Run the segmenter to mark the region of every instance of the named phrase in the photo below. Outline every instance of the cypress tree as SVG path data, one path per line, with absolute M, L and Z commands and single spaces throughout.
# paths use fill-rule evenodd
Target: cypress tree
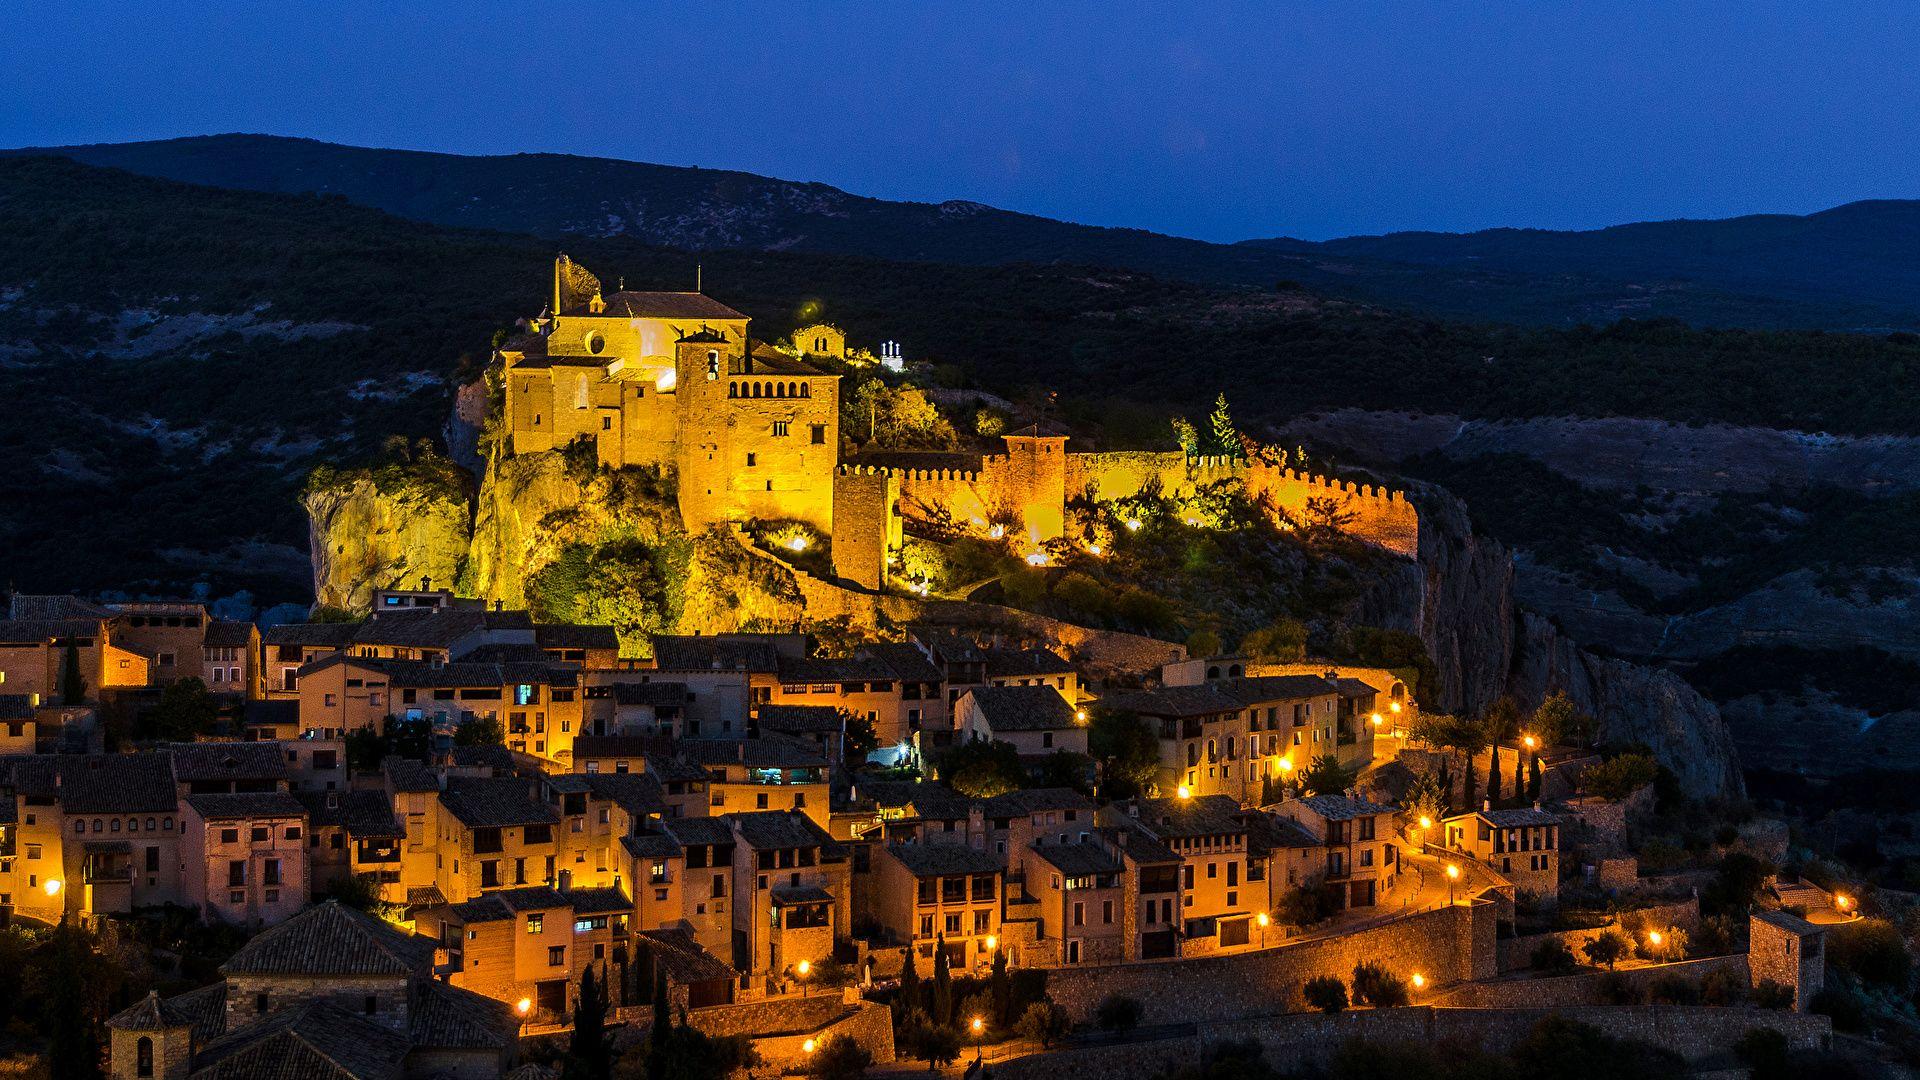
M 915 948 L 909 947 L 906 951 L 900 981 L 900 987 L 897 1000 L 901 1003 L 901 1016 L 909 1015 L 914 1009 L 923 1008 L 922 991 L 915 964 Z
M 1491 747 L 1490 760 L 1490 765 L 1486 790 L 1486 798 L 1489 803 L 1497 806 L 1503 798 L 1501 787 L 1500 747 L 1496 741 Z
M 656 956 L 653 998 L 653 1018 L 645 1064 L 648 1080 L 662 1080 L 667 1071 L 668 1048 L 672 1033 L 672 1019 L 668 1000 L 667 983 L 664 967 Z
M 937 936 L 930 1012 L 935 1025 L 945 1026 L 950 1022 L 952 1007 L 950 966 L 944 944 L 944 936 Z
M 61 680 L 62 704 L 76 707 L 85 701 L 86 685 L 85 680 L 81 672 L 78 650 L 74 642 L 69 639 L 63 654 Z
M 603 984 L 596 976 L 593 965 L 588 965 L 581 978 L 578 1004 L 575 1011 L 573 1032 L 563 1066 L 562 1080 L 611 1080 L 613 1051 L 606 1034 L 607 1001 Z
M 1532 760 L 1528 797 L 1530 801 L 1537 801 L 1540 797 L 1542 784 L 1543 772 L 1540 760 L 1537 756 Z
M 63 916 L 53 935 L 52 966 L 47 993 L 48 1038 L 53 1080 L 95 1080 L 102 1075 L 100 1067 L 100 1039 L 97 1021 L 89 1009 L 88 994 L 82 982 L 90 948 L 84 932 Z
M 992 1005 L 997 1025 L 1004 1028 L 1011 1024 L 1011 986 L 1006 957 L 1006 949 L 995 949 L 993 958 L 990 985 Z
M 1527 774 L 1525 768 L 1521 765 L 1521 761 L 1517 756 L 1513 786 L 1513 799 L 1516 804 L 1521 804 L 1527 802 Z M 1532 760 L 1537 767 L 1538 759 L 1535 755 Z

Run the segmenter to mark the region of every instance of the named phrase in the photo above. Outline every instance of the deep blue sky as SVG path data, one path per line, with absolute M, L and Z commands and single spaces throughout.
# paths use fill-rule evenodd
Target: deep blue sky
M 359 144 L 477 153 L 543 150 L 749 170 L 887 198 L 966 199 L 1082 222 L 1136 226 L 1216 240 L 1518 225 L 1576 228 L 1652 218 L 1811 211 L 1858 198 L 1920 196 L 1919 4 L 1722 3 L 1381 2 L 1133 5 L 1108 3 L 822 4 L 803 2 L 456 4 L 373 2 L 322 5 L 0 0 L 8 56 L 0 65 L 0 146 L 115 141 L 234 131 L 271 132 Z

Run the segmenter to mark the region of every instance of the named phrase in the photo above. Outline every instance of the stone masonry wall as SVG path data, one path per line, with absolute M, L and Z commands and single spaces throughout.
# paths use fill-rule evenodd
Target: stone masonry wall
M 1795 1050 L 1823 1048 L 1831 1039 L 1831 1023 L 1823 1017 L 1774 1010 L 1666 1006 L 1477 1010 L 1418 1006 L 1383 1010 L 1357 1010 L 1329 1016 L 1309 1014 L 1203 1025 L 1195 1036 L 1151 1042 L 1084 1047 L 1065 1053 L 1034 1055 L 992 1065 L 1000 1080 L 1104 1080 L 1116 1076 L 1145 1076 L 1195 1062 L 1211 1044 L 1252 1040 L 1260 1042 L 1269 1063 L 1282 1072 L 1326 1064 L 1347 1042 L 1434 1044 L 1447 1041 L 1478 1045 L 1487 1050 L 1505 1051 L 1526 1035 L 1541 1019 L 1556 1014 L 1599 1028 L 1608 1035 L 1662 1045 L 1694 1063 L 1725 1054 L 1739 1038 L 1754 1027 L 1781 1031 Z
M 1493 976 L 1495 911 L 1491 903 L 1474 902 L 1413 914 L 1347 935 L 1309 940 L 1253 952 L 1170 961 L 1054 969 L 1049 973 L 1048 992 L 1078 1022 L 1091 1017 L 1099 1001 L 1111 994 L 1135 998 L 1145 1006 L 1144 1024 L 1205 1022 L 1301 1009 L 1300 986 L 1311 978 L 1329 973 L 1349 982 L 1355 966 L 1364 960 L 1380 963 L 1403 978 L 1418 972 L 1437 985 Z
M 834 476 L 833 511 L 835 531 L 832 537 L 833 572 L 866 589 L 879 590 L 885 586 L 888 555 L 900 542 L 899 518 L 890 509 L 898 501 L 898 482 L 890 474 L 841 469 Z
M 1462 985 L 1437 994 L 1432 1004 L 1448 1007 L 1492 1009 L 1604 1005 L 1603 982 L 1609 973 L 1595 970 L 1565 976 L 1541 978 L 1516 978 Z M 1748 984 L 1748 958 L 1744 953 L 1682 962 L 1621 969 L 1614 973 L 1644 995 L 1656 980 L 1676 976 L 1696 983 L 1716 971 L 1732 976 L 1738 986 Z
M 1623 924 L 1623 918 L 1617 915 L 1604 925 L 1597 927 L 1527 935 L 1501 940 L 1498 944 L 1498 970 L 1503 973 L 1529 967 L 1534 950 L 1550 939 L 1562 940 L 1578 958 L 1582 946 L 1612 928 Z M 1630 926 L 1677 927 L 1691 933 L 1698 929 L 1700 916 L 1697 898 L 1691 897 L 1676 903 L 1650 906 L 1626 913 L 1625 923 Z

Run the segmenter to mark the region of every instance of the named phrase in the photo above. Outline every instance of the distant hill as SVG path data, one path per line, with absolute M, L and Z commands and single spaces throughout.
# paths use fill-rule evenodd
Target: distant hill
M 223 135 L 148 142 L 61 147 L 9 153 L 55 153 L 85 163 L 190 183 L 284 194 L 323 193 L 421 222 L 561 237 L 621 237 L 667 247 L 812 252 L 964 265 L 1071 264 L 1119 268 L 1205 284 L 1269 288 L 1285 280 L 1331 295 L 1452 316 L 1540 325 L 1611 322 L 1622 317 L 1676 317 L 1696 324 L 1840 329 L 1920 328 L 1920 260 L 1911 241 L 1920 230 L 1920 203 L 1857 204 L 1807 218 L 1776 217 L 1631 225 L 1593 233 L 1502 231 L 1456 236 L 1416 233 L 1315 243 L 1284 239 L 1215 244 L 1137 230 L 1085 226 L 963 202 L 931 204 L 868 199 L 823 184 L 790 182 L 746 173 L 553 154 L 473 156 L 362 148 L 273 136 Z
M 1075 264 L 972 266 L 798 251 L 722 250 L 695 255 L 626 237 L 554 239 L 409 221 L 344 200 L 195 186 L 44 157 L 0 159 L 0 381 L 17 407 L 1 410 L 0 541 L 2 583 L 42 592 L 123 588 L 175 595 L 199 581 L 273 600 L 306 598 L 308 537 L 296 494 L 313 466 L 367 458 L 390 436 L 430 440 L 442 431 L 454 386 L 477 375 L 494 336 L 542 306 L 557 245 L 601 276 L 637 288 L 684 287 L 697 258 L 710 292 L 753 317 L 755 334 L 770 340 L 823 313 L 862 344 L 902 341 L 921 384 L 988 389 L 1065 422 L 1081 447 L 1170 447 L 1169 412 L 1201 416 L 1224 390 L 1244 428 L 1262 435 L 1292 415 L 1344 407 L 1478 417 L 1633 416 L 1859 433 L 1920 433 L 1920 337 L 1692 329 L 1672 323 L 1628 323 L 1602 328 L 1516 328 L 1440 319 L 1326 298 L 1303 290 L 1207 285 Z

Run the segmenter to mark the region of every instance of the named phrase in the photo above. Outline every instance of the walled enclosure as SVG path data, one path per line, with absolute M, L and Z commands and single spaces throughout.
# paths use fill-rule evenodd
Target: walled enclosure
M 944 513 L 957 525 L 979 528 L 996 521 L 1016 526 L 1036 545 L 1065 534 L 1065 499 L 1089 493 L 1100 500 L 1127 497 L 1156 484 L 1169 496 L 1187 495 L 1205 485 L 1233 478 L 1243 482 L 1249 497 L 1267 497 L 1277 511 L 1299 518 L 1306 515 L 1309 500 L 1323 500 L 1342 522 L 1341 530 L 1382 548 L 1410 557 L 1417 553 L 1418 515 L 1402 493 L 1382 487 L 1328 479 L 1270 466 L 1221 458 L 1190 459 L 1178 452 L 1067 453 L 1064 437 L 1007 436 L 1008 453 L 983 457 L 979 470 L 913 467 L 911 454 L 892 455 L 888 465 L 846 466 L 849 471 L 885 471 L 900 479 L 899 513 L 910 519 L 926 520 Z

